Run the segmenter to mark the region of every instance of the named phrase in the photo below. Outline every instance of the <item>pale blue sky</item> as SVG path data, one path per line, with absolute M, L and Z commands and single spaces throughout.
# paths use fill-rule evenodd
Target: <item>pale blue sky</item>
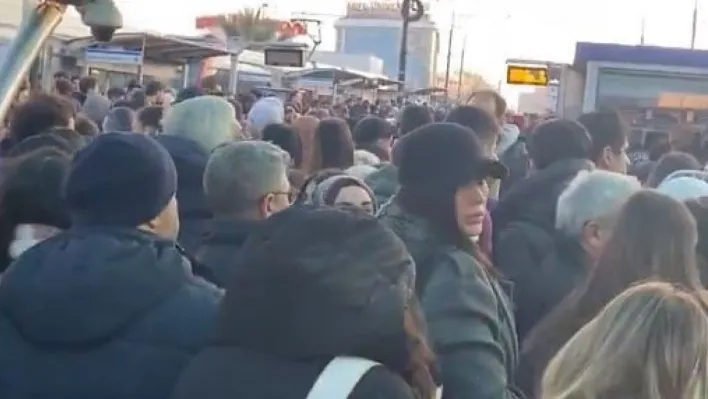
M 453 65 L 459 65 L 463 35 L 468 35 L 465 68 L 481 74 L 494 83 L 503 77 L 505 58 L 529 58 L 565 62 L 572 60 L 575 41 L 588 41 L 639 44 L 642 15 L 646 17 L 646 44 L 685 47 L 689 46 L 693 0 L 498 0 L 494 2 L 471 0 L 430 0 L 434 5 L 433 19 L 437 22 L 441 31 L 441 59 L 446 55 L 452 7 L 461 15 L 453 44 Z M 193 1 L 155 0 L 118 0 L 124 14 L 126 25 L 138 28 L 185 34 L 194 33 L 193 22 L 196 15 L 235 11 L 246 5 L 256 6 L 264 2 L 257 0 L 197 0 Z M 282 14 L 301 11 L 324 14 L 321 18 L 327 26 L 336 18 L 328 15 L 342 15 L 345 8 L 346 0 L 269 0 L 269 10 Z M 697 42 L 699 48 L 708 48 L 708 2 L 699 1 L 706 4 L 701 11 Z M 331 49 L 334 45 L 334 32 L 332 28 L 324 30 L 322 49 Z

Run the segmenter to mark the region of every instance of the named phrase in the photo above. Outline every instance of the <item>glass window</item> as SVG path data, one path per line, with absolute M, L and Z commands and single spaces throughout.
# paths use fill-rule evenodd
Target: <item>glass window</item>
M 658 107 L 663 108 L 708 109 L 708 76 L 649 73 L 637 73 L 614 71 L 610 70 L 606 71 L 600 70 L 597 103 L 598 108 Z

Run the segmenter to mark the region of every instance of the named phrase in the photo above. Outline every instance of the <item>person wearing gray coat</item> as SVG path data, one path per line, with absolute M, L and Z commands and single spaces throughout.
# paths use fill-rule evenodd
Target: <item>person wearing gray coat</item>
M 501 163 L 484 157 L 482 147 L 472 131 L 458 124 L 436 123 L 415 130 L 400 141 L 401 151 L 398 174 L 400 189 L 379 215 L 381 221 L 395 232 L 403 240 L 416 263 L 416 290 L 420 298 L 437 358 L 443 399 L 515 399 L 523 397 L 514 387 L 514 373 L 518 360 L 518 346 L 509 286 L 500 278 L 491 265 L 478 250 L 475 240 L 482 230 L 488 193 L 487 178 L 503 178 L 507 172 Z

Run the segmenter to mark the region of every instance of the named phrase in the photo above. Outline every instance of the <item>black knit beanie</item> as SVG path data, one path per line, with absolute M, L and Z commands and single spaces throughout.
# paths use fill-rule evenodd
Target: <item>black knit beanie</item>
M 74 224 L 97 226 L 113 226 L 136 227 L 153 219 L 161 213 L 175 194 L 177 185 L 177 175 L 173 161 L 165 149 L 151 137 L 145 135 L 132 133 L 108 133 L 99 136 L 83 149 L 78 152 L 74 158 L 65 189 L 65 198 Z

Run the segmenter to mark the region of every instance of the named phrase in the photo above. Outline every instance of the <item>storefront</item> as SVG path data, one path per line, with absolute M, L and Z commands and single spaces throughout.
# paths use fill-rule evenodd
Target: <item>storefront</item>
M 617 110 L 622 113 L 635 129 L 665 131 L 678 124 L 706 125 L 708 121 L 708 51 L 638 46 L 626 46 L 610 44 L 578 43 L 576 53 L 574 68 L 581 68 L 585 73 L 583 111 L 587 112 L 595 110 Z

